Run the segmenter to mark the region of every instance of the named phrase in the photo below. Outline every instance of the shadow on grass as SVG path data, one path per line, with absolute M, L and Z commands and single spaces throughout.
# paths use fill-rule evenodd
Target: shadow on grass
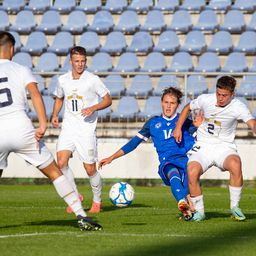
M 107 206 L 103 206 L 102 210 L 105 212 L 120 210 L 123 210 L 127 208 L 128 207 L 130 208 L 128 209 L 133 208 L 152 208 L 152 206 L 151 205 L 139 204 L 132 204 L 129 206 L 125 207 L 118 207 L 113 205 Z M 87 210 L 89 209 L 84 209 Z

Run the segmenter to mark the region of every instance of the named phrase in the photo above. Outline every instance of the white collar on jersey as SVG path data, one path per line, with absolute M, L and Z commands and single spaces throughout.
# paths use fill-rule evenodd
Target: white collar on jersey
M 174 119 L 177 115 L 177 112 L 175 112 L 175 114 L 173 116 L 169 117 L 165 116 L 162 112 L 162 116 L 165 120 L 170 121 Z

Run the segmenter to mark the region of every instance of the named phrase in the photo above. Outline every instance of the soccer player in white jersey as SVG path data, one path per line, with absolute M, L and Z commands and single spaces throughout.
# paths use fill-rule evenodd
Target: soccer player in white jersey
M 52 181 L 55 188 L 60 197 L 72 208 L 78 219 L 78 224 L 81 230 L 100 230 L 101 226 L 86 216 L 80 201 L 69 182 L 59 169 L 52 155 L 45 145 L 42 139 L 47 127 L 47 120 L 44 106 L 41 95 L 37 88 L 37 83 L 31 72 L 28 68 L 11 61 L 14 51 L 15 39 L 9 32 L 0 32 L 0 142 L 0 171 L 7 167 L 7 159 L 9 154 L 13 152 L 22 157 L 29 163 L 35 166 Z M 26 90 L 30 93 L 33 105 L 38 115 L 39 127 L 35 129 L 31 121 L 26 114 Z
M 72 70 L 63 75 L 58 78 L 58 83 L 56 91 L 56 97 L 53 112 L 52 123 L 53 127 L 59 127 L 59 122 L 58 115 L 64 102 L 64 109 L 65 107 L 63 122 L 57 145 L 57 160 L 59 167 L 65 176 L 68 178 L 77 194 L 79 195 L 74 179 L 73 173 L 68 164 L 70 158 L 75 150 L 76 150 L 83 164 L 89 178 L 93 194 L 93 202 L 89 212 L 94 213 L 100 212 L 101 206 L 101 191 L 102 187 L 100 175 L 96 168 L 97 154 L 96 128 L 97 120 L 97 111 L 109 107 L 112 103 L 109 91 L 102 82 L 99 77 L 85 70 L 86 66 L 86 51 L 83 47 L 77 46 L 70 50 L 70 59 Z M 73 212 L 71 208 L 67 206 L 67 213 Z M 103 99 L 99 103 L 99 96 Z
M 239 206 L 243 183 L 242 168 L 241 160 L 237 152 L 236 146 L 234 142 L 236 128 L 238 119 L 244 121 L 247 125 L 255 134 L 256 130 L 256 122 L 246 105 L 234 97 L 234 92 L 236 84 L 236 80 L 230 76 L 224 76 L 218 79 L 216 86 L 216 94 L 204 94 L 193 100 L 185 106 L 181 114 L 174 131 L 174 136 L 177 142 L 181 141 L 182 135 L 181 128 L 186 118 L 191 111 L 200 110 L 204 112 L 204 121 L 197 131 L 197 141 L 189 153 L 188 171 L 189 189 L 192 201 L 196 210 L 192 220 L 196 221 L 200 221 L 205 218 L 203 197 L 199 181 L 201 175 L 209 168 L 214 165 L 225 171 L 229 171 L 230 175 L 229 185 L 230 197 L 230 202 L 231 216 L 238 220 L 243 221 L 245 217 Z

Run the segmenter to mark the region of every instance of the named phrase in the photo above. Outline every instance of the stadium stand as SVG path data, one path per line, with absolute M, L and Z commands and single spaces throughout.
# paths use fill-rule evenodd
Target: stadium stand
M 207 93 L 208 91 L 208 87 L 207 85 L 205 76 L 197 75 L 192 75 L 188 77 L 187 82 L 187 95 L 191 97 L 192 98 L 196 97 L 204 93 Z
M 79 4 L 79 5 L 76 6 L 76 9 L 82 11 L 84 11 L 86 13 L 95 13 L 100 10 L 101 10 L 102 5 L 101 0 L 81 0 Z
M 144 65 L 141 69 L 142 72 L 158 72 L 165 71 L 167 67 L 166 59 L 165 58 L 163 54 L 159 52 L 151 52 L 146 58 Z
M 152 93 L 154 96 L 158 96 L 162 95 L 163 90 L 168 87 L 172 86 L 178 88 L 179 88 L 179 83 L 177 77 L 174 75 L 162 75 L 159 79 L 158 83 L 157 84 Z
M 138 115 L 138 120 L 143 121 L 144 121 L 149 118 L 156 115 L 160 115 L 161 113 L 161 97 L 157 96 L 150 96 L 146 101 L 145 106 L 143 110 L 144 111 L 139 112 Z
M 34 70 L 34 71 L 39 72 L 51 72 L 58 71 L 59 67 L 59 64 L 58 59 L 55 53 L 47 52 L 45 53 L 43 53 L 40 57 L 37 65 L 35 65 Z
M 229 54 L 225 63 L 221 70 L 223 72 L 243 72 L 248 70 L 247 62 L 245 57 L 243 53 L 233 52 Z
M 215 52 L 221 54 L 227 54 L 231 52 L 233 48 L 233 43 L 231 35 L 228 31 L 218 31 L 217 33 L 213 35 L 212 40 L 210 44 L 207 49 L 208 51 Z
M 10 25 L 8 14 L 4 11 L 2 10 L 0 10 L 0 30 L 4 31 L 9 29 Z
M 94 55 L 92 59 L 91 65 L 89 65 L 88 70 L 92 72 L 104 72 L 111 71 L 113 67 L 111 58 L 109 54 L 104 52 L 99 52 Z
M 240 87 L 237 89 L 236 94 L 237 96 L 249 98 L 256 98 L 256 77 L 255 75 L 251 76 L 250 75 L 246 75 L 245 77 L 244 75 L 242 82 L 241 80 Z
M 252 31 L 244 31 L 240 36 L 239 41 L 237 45 L 238 46 L 235 46 L 233 50 L 235 51 L 242 52 L 245 54 L 255 54 L 256 50 L 256 43 L 255 45 L 256 39 L 256 32 Z
M 155 4 L 153 8 L 157 10 L 164 11 L 169 11 L 173 12 L 177 10 L 179 6 L 179 0 L 158 0 Z
M 159 31 L 159 32 L 165 29 L 166 27 L 166 25 L 163 13 L 161 11 L 157 10 L 152 10 L 147 13 L 147 14 L 145 22 L 140 28 L 141 31 L 145 31 L 152 32 Z
M 140 26 L 139 18 L 137 13 L 133 11 L 129 10 L 125 10 L 120 16 L 119 22 L 118 23 L 114 28 L 114 30 L 121 31 L 124 33 L 134 33 L 139 30 Z
M 0 4 L 0 9 L 3 10 L 7 11 L 7 12 L 16 14 L 17 13 L 23 9 L 25 5 L 25 1 L 23 0 L 3 0 L 3 2 L 1 6 Z
M 102 7 L 103 10 L 106 10 L 112 13 L 122 13 L 123 10 L 127 8 L 128 3 L 127 0 L 107 0 L 105 6 Z
M 196 72 L 215 72 L 220 71 L 221 68 L 220 61 L 219 57 L 215 54 L 217 53 L 210 52 L 206 52 L 199 56 L 198 66 L 195 69 Z
M 59 13 L 64 14 L 70 13 L 71 11 L 75 9 L 76 5 L 76 1 L 74 0 L 55 0 L 53 5 L 49 8 L 52 10 L 58 11 Z
M 24 8 L 25 10 L 29 10 L 33 12 L 35 14 L 41 14 L 45 12 L 50 9 L 51 4 L 51 0 L 30 0 L 28 4 Z
M 167 70 L 173 72 L 181 72 L 192 71 L 193 69 L 193 67 L 192 58 L 190 54 L 186 52 L 178 52 L 176 53 L 175 53 L 172 60 L 171 65 Z
M 131 0 L 131 3 L 127 6 L 128 10 L 132 10 L 138 12 L 147 12 L 151 9 L 153 8 L 153 0 Z
M 153 41 L 150 34 L 147 32 L 143 31 L 139 31 L 135 33 L 132 39 L 131 45 L 127 48 L 127 51 L 132 52 L 147 53 L 153 49 Z
M 173 14 L 173 18 L 171 24 L 168 26 L 167 27 L 168 30 L 172 30 L 180 32 L 187 33 L 193 26 L 192 20 L 190 15 L 189 12 L 188 12 L 184 10 L 178 10 Z
M 67 57 L 66 57 L 63 65 L 59 69 L 60 72 L 66 72 L 72 69 L 71 66 L 70 60 L 70 56 L 68 54 Z
M 200 11 L 200 15 L 198 21 L 193 27 L 194 30 L 200 30 L 206 32 L 214 32 L 217 28 L 218 30 L 219 25 L 217 16 L 215 12 L 211 10 L 205 10 L 201 12 Z
M 184 0 L 182 4 L 181 4 L 179 8 L 182 10 L 192 11 L 196 12 L 199 12 L 204 8 L 205 4 L 205 0 Z
M 118 62 L 116 66 L 113 70 L 113 71 L 118 72 L 134 72 L 139 71 L 140 67 L 140 65 L 137 57 L 135 53 L 129 52 L 124 52 L 120 57 Z
M 235 0 L 234 4 L 231 7 L 231 9 L 236 10 L 251 12 L 253 12 L 255 9 L 255 1 L 253 0 L 245 0 L 247 1 L 241 0 Z
M 13 58 L 13 61 L 21 65 L 27 66 L 28 68 L 32 69 L 33 67 L 32 58 L 30 54 L 25 52 L 19 52 L 15 54 Z
M 15 40 L 15 45 L 14 49 L 16 53 L 17 52 L 20 51 L 23 46 L 22 42 L 21 42 L 19 34 L 15 31 L 8 31 L 14 36 Z
M 109 75 L 105 78 L 104 83 L 110 91 L 110 93 L 112 97 L 116 97 L 120 98 L 121 96 L 125 94 L 126 87 L 125 86 L 125 79 L 120 75 Z
M 48 85 L 48 86 L 43 89 L 42 94 L 42 95 L 46 96 L 50 96 L 51 97 L 55 96 L 55 92 L 57 85 L 57 80 L 58 76 L 57 75 L 53 75 L 55 76 L 52 76 Z
M 231 0 L 210 0 L 209 5 L 206 5 L 205 8 L 208 9 L 214 10 L 216 11 L 220 11 L 224 12 L 231 8 L 231 4 L 232 4 Z
M 89 32 L 85 32 L 81 35 L 80 40 L 78 44 L 79 45 L 85 48 L 88 55 L 90 55 L 94 54 L 100 50 L 101 46 L 98 34 L 96 32 L 88 31 Z
M 249 22 L 246 26 L 246 30 L 249 30 L 256 31 L 256 12 L 254 12 L 251 17 L 251 18 Z
M 152 91 L 152 83 L 151 79 L 149 75 L 136 75 L 132 80 L 131 85 L 128 89 L 127 87 L 126 94 L 128 96 L 133 96 L 138 97 L 147 98 Z

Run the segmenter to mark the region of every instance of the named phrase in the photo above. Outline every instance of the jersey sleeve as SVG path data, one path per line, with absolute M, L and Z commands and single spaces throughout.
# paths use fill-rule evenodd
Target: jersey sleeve
M 107 94 L 110 94 L 110 92 L 105 85 L 98 76 L 95 76 L 93 80 L 94 81 L 93 85 L 94 83 L 94 89 L 95 87 L 96 94 L 102 98 L 103 97 Z
M 195 100 L 194 98 L 190 103 L 190 107 L 191 111 L 198 110 L 196 109 L 201 109 L 203 104 L 204 95 L 202 95 L 198 96 Z
M 23 78 L 23 82 L 25 87 L 30 83 L 38 83 L 36 79 L 33 75 L 31 71 L 28 67 L 23 66 L 22 69 Z
M 254 118 L 251 113 L 247 106 L 242 102 L 239 100 L 237 100 L 237 106 L 238 104 L 237 109 L 238 107 L 239 111 L 237 111 L 238 116 L 237 119 L 240 120 L 241 120 L 246 123 L 248 121 L 252 119 L 254 119 Z
M 59 98 L 63 98 L 64 96 L 64 91 L 60 83 L 59 78 L 57 78 L 56 81 L 57 85 L 56 83 L 56 87 L 53 93 L 53 95 L 54 95 Z

